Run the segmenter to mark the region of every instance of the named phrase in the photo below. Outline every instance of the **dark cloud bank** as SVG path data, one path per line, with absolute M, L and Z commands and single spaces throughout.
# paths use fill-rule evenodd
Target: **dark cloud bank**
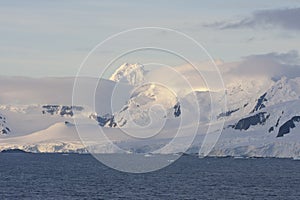
M 244 18 L 240 20 L 232 21 L 226 21 L 218 22 L 211 24 L 207 24 L 203 26 L 207 27 L 211 27 L 221 29 L 225 29 L 248 28 L 262 27 L 266 28 L 279 27 L 284 29 L 293 30 L 300 30 L 300 7 L 298 8 L 288 8 L 282 9 L 266 10 L 262 10 L 256 11 L 249 17 Z

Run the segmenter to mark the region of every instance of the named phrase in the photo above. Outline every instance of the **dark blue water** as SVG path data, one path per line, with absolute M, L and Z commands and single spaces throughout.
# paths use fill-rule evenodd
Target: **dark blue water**
M 210 158 L 200 159 L 193 156 L 184 156 L 172 165 L 162 170 L 156 172 L 145 174 L 129 174 L 116 171 L 102 165 L 90 155 L 73 155 L 65 156 L 58 154 L 0 154 L 0 199 L 273 199 L 300 199 L 300 161 L 295 161 L 287 159 L 252 159 Z

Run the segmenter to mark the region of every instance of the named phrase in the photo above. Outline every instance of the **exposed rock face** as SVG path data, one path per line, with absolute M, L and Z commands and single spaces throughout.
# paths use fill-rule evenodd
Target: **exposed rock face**
M 270 133 L 274 131 L 274 127 L 270 127 L 268 131 Z
M 6 135 L 10 133 L 11 133 L 11 131 L 9 127 L 7 126 L 6 122 L 6 118 L 2 115 L 0 113 L 0 135 Z
M 265 112 L 261 112 L 252 116 L 244 118 L 238 121 L 238 122 L 235 126 L 234 124 L 234 129 L 242 130 L 246 130 L 250 128 L 250 126 L 254 126 L 260 124 L 262 124 L 263 125 L 269 117 L 270 115 Z
M 277 137 L 281 137 L 285 135 L 286 134 L 290 133 L 290 130 L 296 127 L 295 122 L 300 122 L 300 116 L 295 116 L 293 117 L 282 125 L 281 127 L 280 125 L 279 131 Z
M 174 107 L 174 115 L 175 117 L 179 117 L 181 114 L 181 112 L 180 103 L 177 103 Z
M 93 114 L 89 116 L 91 117 L 89 118 L 96 120 L 101 127 L 116 127 L 117 125 L 115 121 L 114 120 L 114 116 L 109 114 L 103 115 L 105 116 L 99 116 L 95 114 Z
M 276 127 L 277 128 L 278 127 L 282 116 L 284 113 L 284 111 L 282 111 L 281 116 L 280 115 L 276 122 L 275 126 L 270 127 L 268 131 L 270 133 L 274 131 Z
M 251 113 L 255 113 L 254 112 L 266 107 L 264 104 L 264 102 L 268 101 L 267 100 L 266 97 L 267 93 L 264 93 L 257 101 L 257 103 Z
M 69 106 L 53 105 L 46 105 L 42 106 L 43 109 L 42 113 L 44 114 L 48 113 L 52 115 L 57 114 L 61 115 L 62 116 L 71 116 L 71 118 L 74 114 L 73 111 L 80 111 L 84 110 L 84 108 L 80 106 Z
M 217 118 L 219 119 L 219 118 L 231 116 L 231 114 L 235 113 L 235 112 L 239 111 L 239 108 L 231 110 L 230 110 L 226 112 L 220 113 Z

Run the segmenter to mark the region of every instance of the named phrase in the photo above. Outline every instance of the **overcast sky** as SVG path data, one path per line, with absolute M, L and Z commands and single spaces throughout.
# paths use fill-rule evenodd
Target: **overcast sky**
M 182 1 L 177 0 L 167 1 L 126 0 L 112 1 L 22 1 L 0 1 L 0 57 L 1 75 L 44 77 L 45 76 L 74 76 L 80 64 L 89 51 L 100 42 L 113 34 L 132 28 L 148 26 L 171 28 L 182 32 L 192 37 L 204 46 L 214 59 L 221 59 L 225 62 L 241 61 L 245 65 L 234 72 L 254 71 L 244 68 L 252 66 L 252 61 L 262 68 L 263 63 L 272 64 L 279 70 L 281 65 L 291 67 L 287 75 L 293 75 L 299 63 L 300 41 L 300 2 L 296 0 L 265 0 L 243 1 L 238 0 L 214 1 L 200 1 L 196 0 Z M 106 50 L 101 56 L 105 56 L 111 52 Z

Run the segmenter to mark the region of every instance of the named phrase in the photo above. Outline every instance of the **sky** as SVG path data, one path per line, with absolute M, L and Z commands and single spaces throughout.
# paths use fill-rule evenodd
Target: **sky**
M 167 1 L 126 0 L 104 1 L 69 1 L 65 0 L 43 1 L 32 0 L 24 1 L 9 0 L 0 2 L 0 76 L 27 76 L 34 77 L 63 76 L 75 76 L 82 61 L 95 46 L 109 37 L 122 31 L 139 27 L 162 27 L 176 30 L 188 35 L 200 43 L 214 59 L 220 59 L 224 62 L 241 62 L 234 73 L 255 73 L 253 66 L 257 69 L 265 68 L 262 73 L 270 73 L 276 69 L 281 73 L 273 74 L 275 78 L 280 75 L 294 76 L 299 65 L 300 39 L 300 2 L 296 0 L 265 0 L 243 1 L 238 0 L 214 1 L 205 0 L 201 1 L 194 0 L 182 1 L 177 0 Z M 115 45 L 102 51 L 98 58 L 99 60 L 107 58 L 119 46 Z M 133 44 L 134 40 L 127 40 L 119 43 L 126 48 L 129 42 Z M 183 46 L 183 41 L 174 41 L 174 45 Z M 196 53 L 186 48 L 186 52 L 196 57 Z M 149 44 L 157 42 L 153 37 L 149 37 Z M 137 54 L 141 57 L 147 57 L 149 54 Z M 128 57 L 128 62 L 137 61 Z M 103 63 L 96 64 L 101 67 Z M 267 66 L 275 66 L 275 68 L 270 68 Z

